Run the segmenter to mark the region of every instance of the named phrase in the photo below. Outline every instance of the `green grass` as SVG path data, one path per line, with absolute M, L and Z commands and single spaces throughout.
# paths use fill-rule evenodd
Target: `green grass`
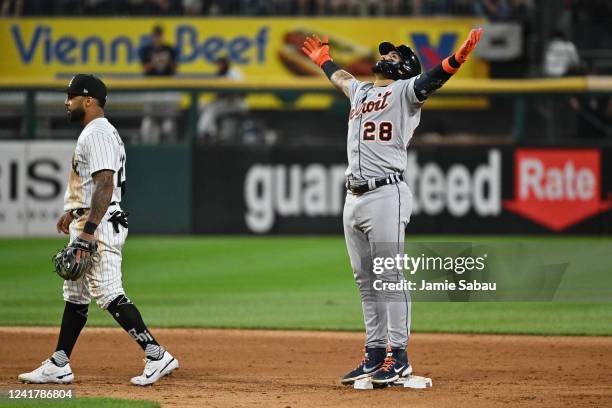
M 359 297 L 349 266 L 343 237 L 153 237 L 133 236 L 128 239 L 124 252 L 124 287 L 128 296 L 137 304 L 149 325 L 165 327 L 214 327 L 337 330 L 363 330 Z M 599 290 L 596 302 L 483 302 L 459 303 L 414 302 L 412 331 L 494 333 L 612 335 L 612 298 L 605 298 L 612 285 L 612 275 L 604 270 L 610 266 L 610 258 L 600 259 L 584 249 L 612 245 L 612 240 L 596 238 L 510 238 L 535 244 L 543 241 L 562 252 L 569 247 L 582 248 L 581 252 L 593 266 L 568 277 L 565 282 L 575 282 L 566 292 L 579 295 L 576 300 Z M 60 278 L 53 273 L 50 260 L 51 255 L 65 243 L 56 239 L 5 240 L 0 240 L 0 325 L 59 325 L 63 306 Z M 505 244 L 508 240 L 495 237 L 420 237 L 410 237 L 414 241 L 471 241 Z M 114 320 L 92 304 L 88 325 L 115 326 Z
M 48 408 L 54 408 L 71 407 L 78 408 L 82 407 L 93 408 L 157 408 L 161 407 L 158 403 L 147 401 L 129 400 L 109 398 L 94 398 L 88 397 L 80 398 L 65 400 L 43 400 L 39 399 L 33 400 L 22 400 L 16 401 L 0 400 L 0 406 L 8 408 L 10 407 L 21 408 L 37 408 L 41 407 Z

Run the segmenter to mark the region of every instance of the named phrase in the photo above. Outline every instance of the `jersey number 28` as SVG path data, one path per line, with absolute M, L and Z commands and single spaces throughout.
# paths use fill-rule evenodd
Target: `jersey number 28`
M 391 122 L 380 122 L 378 125 L 378 132 L 376 123 L 372 121 L 369 121 L 364 124 L 363 137 L 363 141 L 372 141 L 376 140 L 376 135 L 378 134 L 378 138 L 380 141 L 387 142 L 392 139 L 392 131 L 393 127 Z

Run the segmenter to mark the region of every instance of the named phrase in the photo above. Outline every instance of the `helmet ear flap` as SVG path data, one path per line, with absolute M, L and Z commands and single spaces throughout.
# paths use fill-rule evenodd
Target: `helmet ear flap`
M 397 47 L 398 54 L 399 53 L 403 60 L 402 67 L 404 72 L 402 74 L 402 79 L 407 79 L 418 75 L 422 72 L 422 68 L 419 60 L 417 56 L 411 48 L 405 45 L 401 45 Z
M 411 48 L 407 46 L 402 44 L 403 45 L 399 45 L 397 48 L 398 53 L 403 57 L 401 58 L 407 58 L 409 55 L 414 54 L 414 53 Z

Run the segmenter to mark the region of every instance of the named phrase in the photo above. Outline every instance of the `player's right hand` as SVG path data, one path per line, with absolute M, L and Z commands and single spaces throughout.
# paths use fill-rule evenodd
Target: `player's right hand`
M 78 263 L 84 258 L 90 257 L 94 253 L 96 252 L 97 245 L 95 236 L 82 231 L 81 234 L 70 244 L 77 248 L 75 260 Z
M 69 234 L 69 226 L 73 219 L 72 215 L 69 210 L 63 214 L 59 219 L 56 225 L 57 232 L 60 233 Z
M 455 59 L 461 64 L 465 62 L 470 54 L 476 46 L 480 39 L 483 31 L 482 27 L 477 29 L 472 29 L 469 34 L 467 40 L 463 43 L 459 49 L 455 54 Z
M 324 36 L 323 42 L 316 34 L 311 35 L 313 36 L 307 37 L 301 50 L 314 62 L 320 67 L 327 61 L 332 60 L 329 54 L 329 50 L 328 35 Z

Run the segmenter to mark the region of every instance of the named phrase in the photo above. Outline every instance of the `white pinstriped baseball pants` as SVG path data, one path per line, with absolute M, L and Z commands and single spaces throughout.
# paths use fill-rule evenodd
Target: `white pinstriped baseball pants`
M 120 225 L 118 234 L 114 231 L 113 224 L 109 222 L 110 212 L 120 210 L 119 205 L 111 205 L 107 211 L 95 232 L 95 236 L 97 239 L 99 260 L 87 274 L 77 281 L 65 280 L 63 288 L 63 296 L 65 301 L 77 304 L 90 304 L 92 296 L 100 308 L 106 309 L 112 300 L 123 294 L 121 266 L 122 260 L 122 249 L 128 234 L 128 229 Z M 70 241 L 74 240 L 82 232 L 90 211 L 86 211 L 84 215 L 70 223 Z

